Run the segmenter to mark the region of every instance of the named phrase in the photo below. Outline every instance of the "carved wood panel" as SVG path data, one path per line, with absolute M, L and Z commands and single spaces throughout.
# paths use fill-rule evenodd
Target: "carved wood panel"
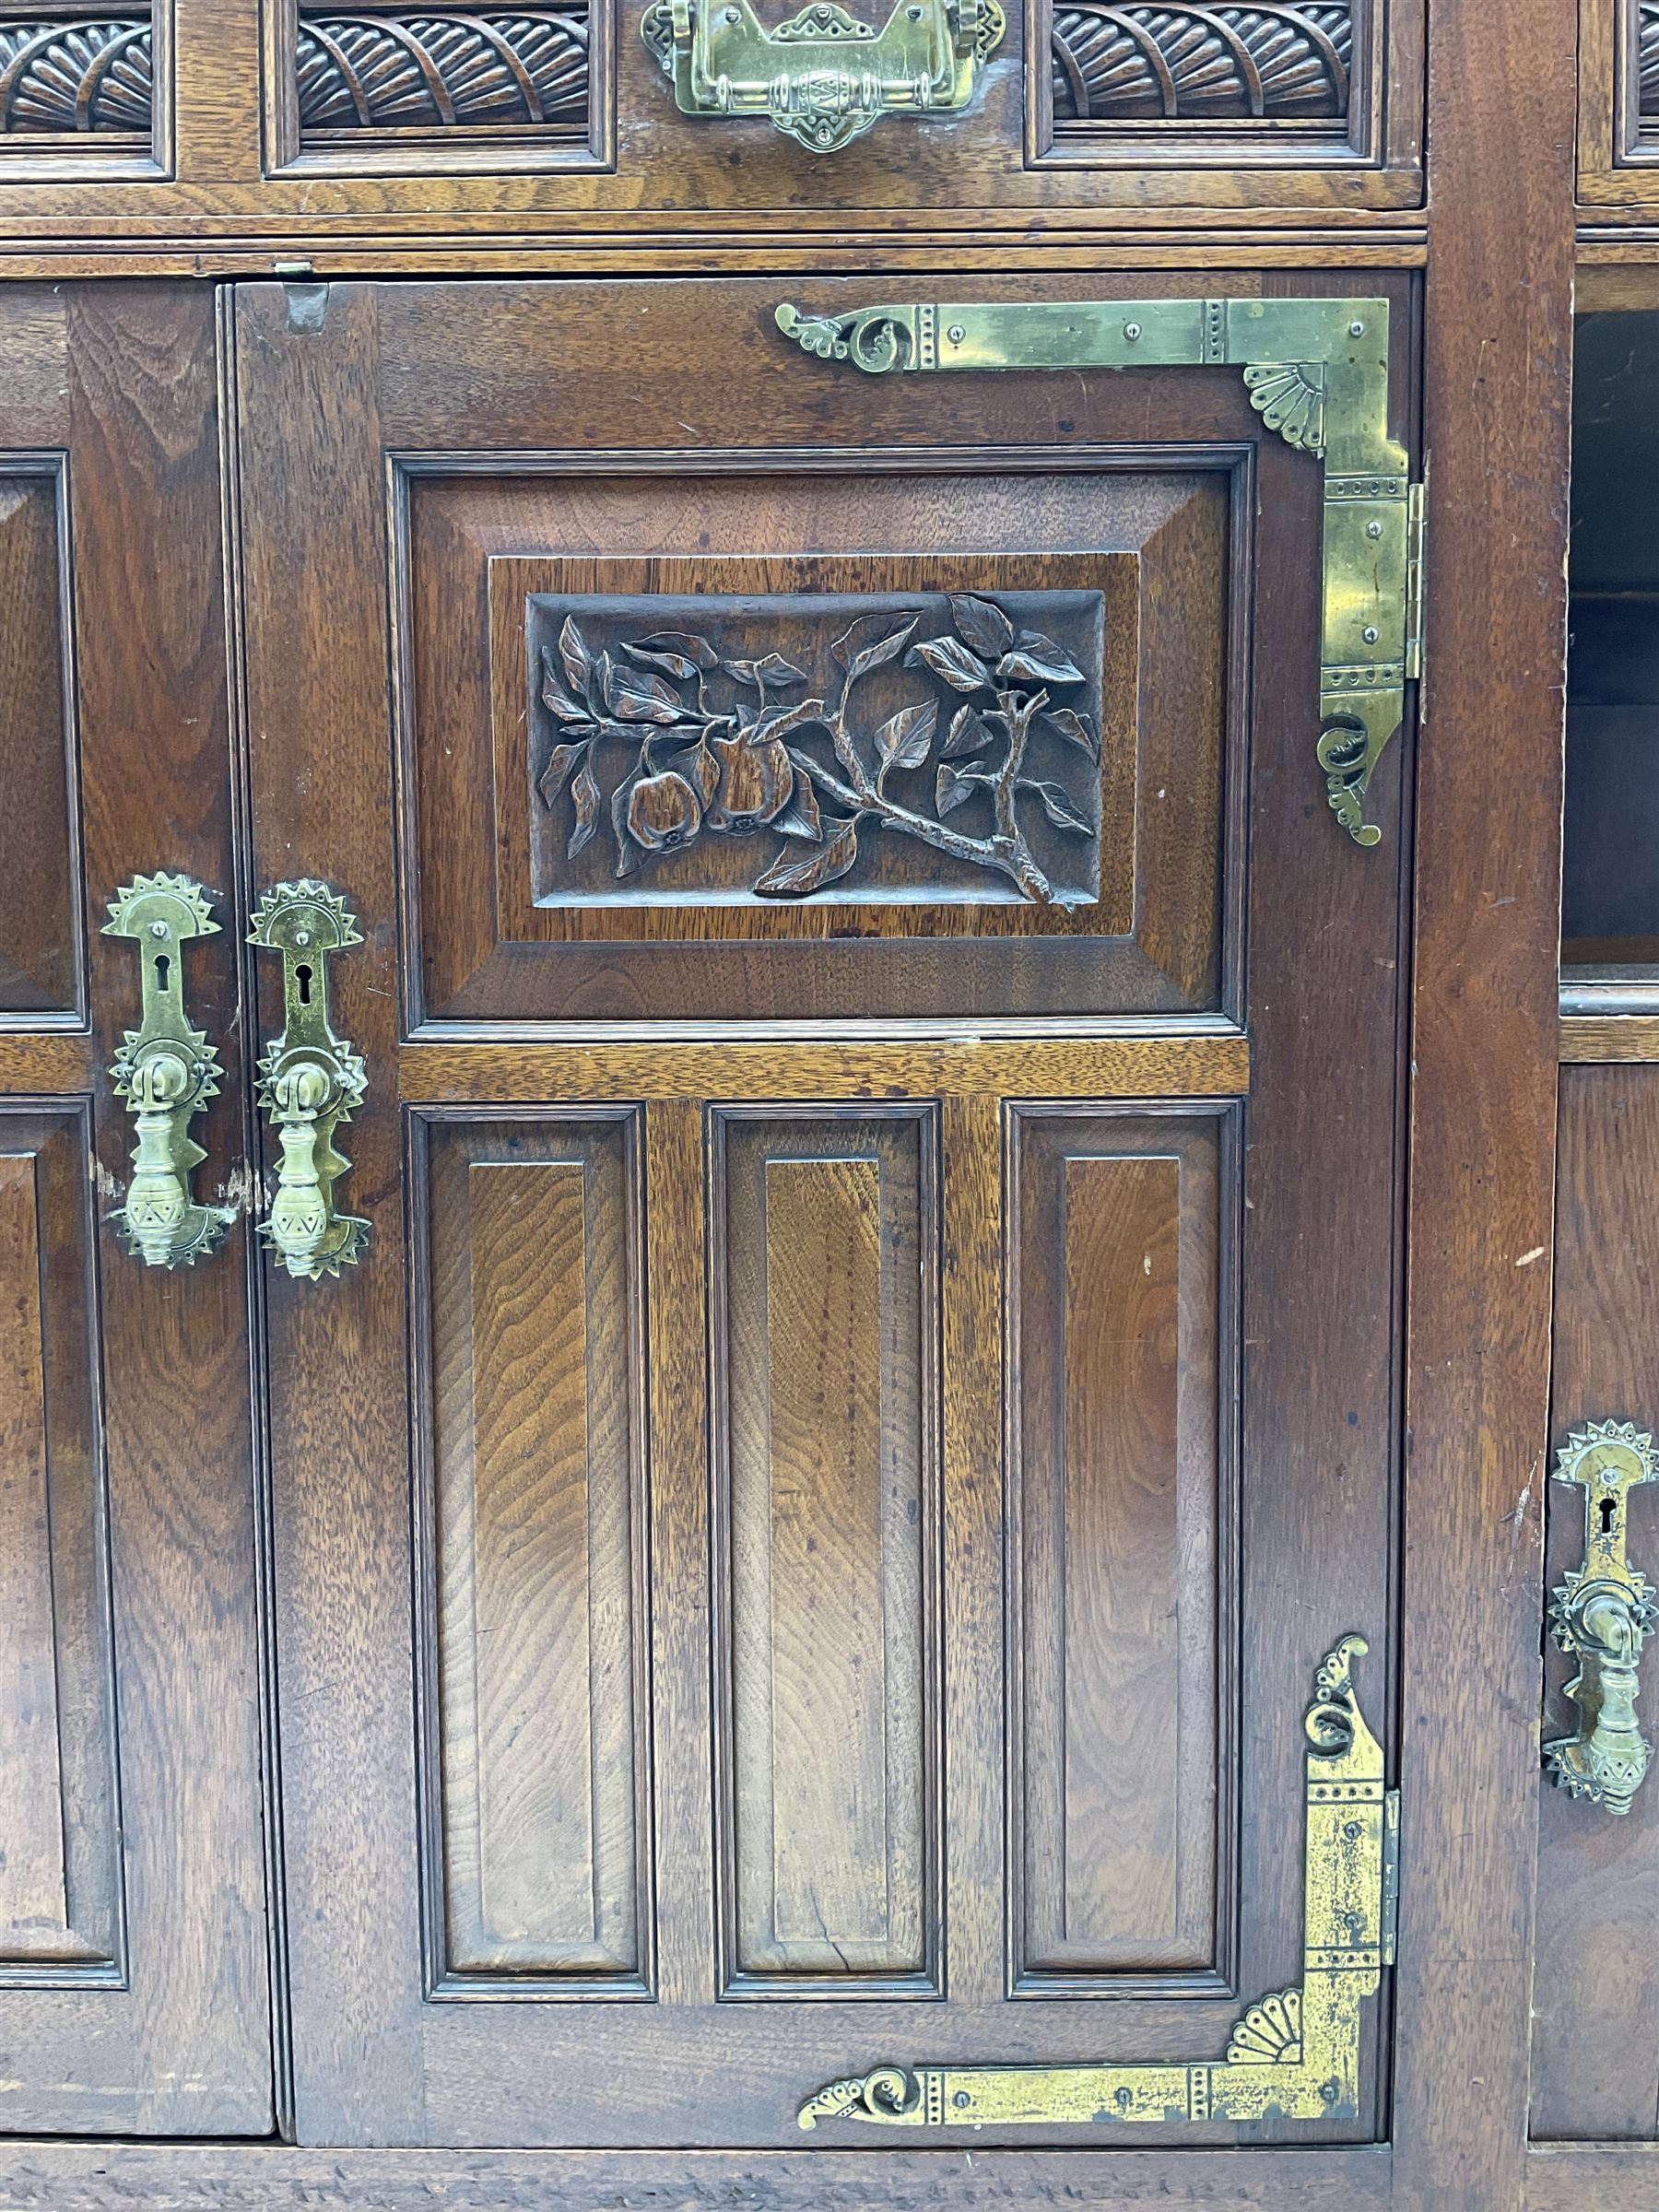
M 80 1106 L 36 1110 L 0 1107 L 0 1803 L 6 1806 L 0 1862 L 0 1985 L 118 1977 L 123 1947 L 110 1604 L 106 1572 L 106 1487 L 99 1414 L 88 1117 Z
M 61 508 L 62 478 L 55 466 L 0 462 L 0 791 L 6 794 L 6 865 L 0 871 L 0 1028 L 8 1013 L 31 1021 L 45 1013 L 74 1013 L 82 992 L 69 694 L 68 689 L 67 556 Z
M 41 9 L 18 6 L 0 4 L 0 141 L 15 136 L 96 135 L 101 144 L 124 142 L 147 147 L 151 134 L 153 104 L 153 42 L 151 12 L 71 6 Z
M 1052 29 L 1053 115 L 1060 135 L 1073 135 L 1073 126 L 1129 123 L 1341 121 L 1348 115 L 1354 12 L 1347 0 L 1300 0 L 1298 5 L 1108 5 L 1105 0 L 1057 6 Z
M 837 1995 L 935 1993 L 939 1859 L 936 1547 L 936 1226 L 932 1124 L 924 1108 L 747 1115 L 723 1109 L 712 1123 L 715 1500 L 721 1927 L 726 1995 L 811 1987 Z
M 1231 1972 L 1230 1713 L 1233 1681 L 1228 1627 L 1236 1489 L 1230 1431 L 1238 1359 L 1231 1260 L 1237 1202 L 1231 1120 L 1225 1111 L 1168 1114 L 1016 1106 L 1010 1125 L 1010 1480 L 1017 1533 L 1010 1733 L 1013 1986 L 1026 1994 L 1124 1994 L 1141 1979 L 1226 1987 Z
M 741 896 L 870 904 L 1017 898 L 1065 909 L 1097 905 L 1100 890 L 1102 593 L 917 593 L 774 597 L 529 598 L 526 655 L 532 680 L 533 872 L 538 903 L 703 902 Z
M 429 1866 L 434 1980 L 441 1994 L 506 1976 L 557 1990 L 648 1994 L 652 1954 L 649 1789 L 641 1585 L 643 1555 L 642 1325 L 635 1129 L 628 1118 L 488 1117 L 422 1124 L 430 1319 L 419 1353 L 429 1412 Z
M 423 865 L 406 886 L 423 947 L 422 1000 L 433 1015 L 761 1015 L 1146 1009 L 1215 1005 L 1230 955 L 1221 926 L 1232 855 L 1223 807 L 1226 756 L 1239 737 L 1230 472 L 1107 475 L 719 475 L 623 480 L 410 477 L 402 642 L 406 785 Z M 869 554 L 868 542 L 921 526 L 940 550 Z M 800 552 L 753 554 L 758 533 L 805 535 Z M 646 559 L 629 548 L 659 525 L 667 548 Z M 749 947 L 788 947 L 787 958 L 758 969 Z M 599 526 L 613 550 L 587 553 Z
M 302 6 L 297 24 L 294 62 L 298 112 L 302 144 L 364 143 L 375 135 L 429 136 L 442 141 L 487 133 L 493 140 L 585 140 L 590 122 L 589 11 L 584 0 L 556 7 L 495 8 L 429 8 L 371 2 L 357 10 Z

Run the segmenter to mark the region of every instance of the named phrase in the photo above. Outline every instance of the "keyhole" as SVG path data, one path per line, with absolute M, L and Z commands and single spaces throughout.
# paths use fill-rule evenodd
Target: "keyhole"
M 300 1003 L 307 1006 L 311 1005 L 311 988 L 313 971 L 308 963 L 301 963 L 297 966 L 295 972 L 297 987 Z
M 169 955 L 159 954 L 155 957 L 154 965 L 157 977 L 157 987 L 159 992 L 165 993 L 170 990 L 170 977 L 171 962 Z
M 1610 1536 L 1614 1530 L 1617 1514 L 1617 1503 L 1613 1497 L 1604 1497 L 1599 1503 L 1601 1533 L 1604 1536 Z

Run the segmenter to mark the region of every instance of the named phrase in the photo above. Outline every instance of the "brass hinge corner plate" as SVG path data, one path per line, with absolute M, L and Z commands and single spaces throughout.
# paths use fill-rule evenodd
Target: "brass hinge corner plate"
M 1351 1681 L 1352 1660 L 1368 1650 L 1362 1636 L 1344 1637 L 1321 1663 L 1304 1723 L 1302 1971 L 1299 1983 L 1259 1999 L 1240 2016 L 1220 2059 L 1057 2065 L 891 2065 L 830 2083 L 804 2101 L 796 2116 L 803 2130 L 842 2120 L 910 2127 L 1279 2120 L 1321 2124 L 1360 2116 L 1363 2001 L 1377 1994 L 1382 1969 L 1394 1963 L 1399 1793 L 1384 1789 L 1383 1754 L 1359 1710 Z
M 1423 645 L 1428 488 L 1426 480 L 1410 484 L 1408 493 L 1406 640 L 1406 674 L 1407 680 L 1420 681 L 1423 674 Z
M 783 301 L 774 312 L 779 329 L 806 355 L 871 373 L 1229 366 L 1241 371 L 1250 404 L 1275 436 L 1323 465 L 1322 630 L 1317 757 L 1331 810 L 1356 844 L 1379 844 L 1382 829 L 1365 819 L 1365 796 L 1378 762 L 1405 717 L 1405 684 L 1421 674 L 1423 486 L 1410 483 L 1407 453 L 1389 430 L 1389 302 L 1382 298 L 1191 299 L 1102 301 L 920 302 L 818 314 Z

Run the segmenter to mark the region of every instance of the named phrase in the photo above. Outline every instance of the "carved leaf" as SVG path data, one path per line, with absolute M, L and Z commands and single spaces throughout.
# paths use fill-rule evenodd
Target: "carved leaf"
M 1099 758 L 1099 748 L 1093 731 L 1087 718 L 1069 708 L 1050 708 L 1045 710 L 1044 720 L 1064 740 L 1080 746 L 1093 758 Z
M 559 683 L 551 654 L 544 648 L 542 656 L 543 669 L 542 702 L 559 719 L 569 722 L 589 722 L 592 718 L 591 710 L 570 697 Z
M 605 672 L 605 698 L 606 706 L 621 721 L 670 724 L 686 718 L 685 703 L 670 686 L 654 675 L 638 672 L 613 663 L 607 663 Z
M 953 688 L 963 692 L 990 688 L 990 674 L 986 665 L 957 640 L 947 636 L 913 645 L 906 658 L 906 665 L 924 665 Z
M 979 788 L 990 788 L 993 782 L 991 775 L 982 771 L 962 771 L 942 760 L 939 764 L 935 780 L 935 806 L 940 818 L 946 817 L 960 806 Z
M 698 793 L 702 806 L 706 808 L 712 802 L 720 783 L 720 767 L 707 743 L 701 741 L 673 756 L 669 763 L 670 769 L 689 782 Z
M 994 662 L 1015 644 L 1015 629 L 1005 614 L 991 602 L 966 594 L 950 594 L 949 603 L 958 632 L 966 643 L 989 662 Z
M 1005 680 L 1011 677 L 1041 683 L 1079 683 L 1086 680 L 1083 673 L 1060 645 L 1041 633 L 1027 631 L 1020 633 L 1017 649 L 1004 657 L 995 673 Z
M 618 854 L 615 875 L 618 879 L 625 878 L 637 869 L 642 857 L 641 851 L 632 838 L 628 827 L 628 816 L 634 785 L 639 779 L 630 773 L 620 782 L 611 799 L 611 817 Z
M 792 753 L 791 757 L 796 767 L 797 772 L 789 803 L 771 825 L 784 834 L 814 842 L 820 841 L 822 835 L 821 817 L 816 791 L 807 776 L 801 772 L 801 757 Z
M 971 756 L 983 749 L 992 740 L 994 734 L 979 710 L 971 704 L 964 703 L 953 717 L 940 755 L 943 759 L 948 760 Z
M 590 765 L 585 759 L 571 786 L 571 794 L 575 810 L 575 822 L 567 850 L 567 859 L 574 860 L 591 841 L 596 828 L 601 794 Z
M 728 673 L 744 684 L 758 687 L 761 682 L 784 685 L 808 681 L 806 674 L 776 653 L 769 653 L 759 661 L 731 660 L 725 664 Z
M 781 856 L 753 886 L 757 895 L 771 897 L 805 897 L 847 874 L 857 859 L 857 818 L 843 819 L 829 841 L 817 848 L 809 856 L 794 862 Z
M 1055 782 L 1021 778 L 1019 789 L 1035 793 L 1050 820 L 1058 828 L 1087 836 L 1093 836 L 1093 827 L 1077 808 L 1065 792 Z
M 596 705 L 602 703 L 590 688 L 594 666 L 594 657 L 572 618 L 567 617 L 559 633 L 559 647 L 568 680 L 573 691 Z
M 900 619 L 895 627 L 889 615 L 865 616 L 854 621 L 830 649 L 833 660 L 845 670 L 849 682 L 898 656 L 920 620 L 920 614 Z
M 668 672 L 688 676 L 694 672 L 713 673 L 719 666 L 718 655 L 710 641 L 697 633 L 664 632 L 652 634 L 624 648 L 631 656 L 654 665 L 665 665 L 671 659 L 687 665 Z
M 625 642 L 621 649 L 632 661 L 642 666 L 660 670 L 666 675 L 684 680 L 693 678 L 698 673 L 697 665 L 683 654 L 674 651 L 648 651 L 637 644 Z
M 903 709 L 885 722 L 876 733 L 876 746 L 882 771 L 912 770 L 924 764 L 937 724 L 938 709 L 936 700 L 930 700 L 922 705 Z
M 550 806 L 554 804 L 577 761 L 583 758 L 587 748 L 588 740 L 562 743 L 555 747 L 539 782 L 538 788 L 544 802 Z

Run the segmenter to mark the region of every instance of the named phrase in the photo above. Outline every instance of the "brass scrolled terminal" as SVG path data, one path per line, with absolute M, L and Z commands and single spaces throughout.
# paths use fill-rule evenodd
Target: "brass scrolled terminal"
M 1627 1558 L 1629 1490 L 1659 1477 L 1659 1456 L 1650 1433 L 1638 1431 L 1633 1423 L 1610 1420 L 1573 1431 L 1557 1456 L 1556 1479 L 1583 1488 L 1585 1497 L 1585 1559 L 1554 1591 L 1548 1619 L 1556 1643 L 1580 1665 L 1565 1690 L 1580 1708 L 1580 1725 L 1573 1735 L 1554 1739 L 1543 1747 L 1549 1770 L 1558 1785 L 1618 1816 L 1628 1813 L 1651 1763 L 1652 1746 L 1641 1735 L 1635 1711 L 1641 1653 L 1659 1613 L 1652 1588 Z
M 284 1030 L 268 1045 L 259 1064 L 259 1094 L 281 1145 L 276 1192 L 260 1234 L 280 1266 L 292 1277 L 318 1279 L 357 1261 L 370 1230 L 366 1219 L 335 1213 L 333 1188 L 351 1164 L 334 1147 L 335 1133 L 367 1093 L 364 1061 L 330 1026 L 327 989 L 328 958 L 362 940 L 342 898 L 313 878 L 273 886 L 261 901 L 249 942 L 281 953 L 284 965 Z
M 192 877 L 164 874 L 136 877 L 115 894 L 102 933 L 138 942 L 142 1018 L 137 1029 L 127 1031 L 111 1070 L 115 1090 L 128 1103 L 135 1126 L 135 1171 L 123 1206 L 110 1218 L 121 1242 L 147 1265 L 173 1269 L 216 1249 L 226 1235 L 233 1208 L 202 1204 L 191 1194 L 190 1173 L 206 1156 L 189 1135 L 189 1123 L 218 1094 L 221 1071 L 216 1050 L 185 1014 L 181 946 L 188 940 L 218 933 L 207 894 Z

